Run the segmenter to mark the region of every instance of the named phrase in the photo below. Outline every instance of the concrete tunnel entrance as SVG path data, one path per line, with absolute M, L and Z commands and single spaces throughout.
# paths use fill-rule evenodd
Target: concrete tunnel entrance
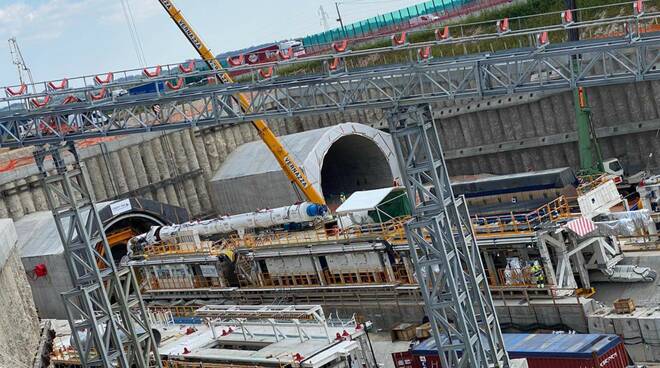
M 338 206 L 341 192 L 348 196 L 356 190 L 367 190 L 392 186 L 395 178 L 399 178 L 398 167 L 391 138 L 389 134 L 360 123 L 344 123 L 326 127 L 278 137 L 306 174 L 309 184 L 322 193 L 331 208 Z M 294 188 L 272 154 L 262 142 L 256 141 L 238 146 L 227 158 L 211 180 L 216 214 L 235 214 L 249 212 L 262 208 L 273 208 L 290 205 L 304 199 Z
M 350 135 L 341 138 L 334 142 L 324 157 L 321 172 L 321 187 L 326 201 L 330 204 L 338 204 L 342 193 L 347 196 L 356 191 L 374 189 L 391 186 L 394 180 L 387 158 L 380 148 L 371 140 L 362 136 Z

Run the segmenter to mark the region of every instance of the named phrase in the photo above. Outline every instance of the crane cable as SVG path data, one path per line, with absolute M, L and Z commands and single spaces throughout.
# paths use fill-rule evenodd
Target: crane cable
M 142 67 L 146 67 L 147 65 L 142 43 L 139 33 L 136 27 L 132 9 L 129 2 L 126 0 L 120 0 L 121 5 L 123 14 L 127 23 L 128 28 L 131 39 L 136 55 L 138 62 Z

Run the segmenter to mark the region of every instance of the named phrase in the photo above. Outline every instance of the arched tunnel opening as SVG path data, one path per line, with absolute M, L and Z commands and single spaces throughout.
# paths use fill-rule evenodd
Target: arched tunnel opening
M 106 225 L 105 232 L 110 248 L 115 263 L 119 263 L 123 257 L 127 255 L 127 243 L 132 237 L 146 232 L 153 226 L 163 225 L 162 221 L 153 216 L 136 213 L 131 213 L 130 215 L 122 216 L 115 219 Z
M 349 135 L 340 138 L 332 145 L 324 157 L 321 172 L 321 186 L 326 202 L 330 205 L 336 205 L 340 203 L 340 198 L 343 193 L 347 197 L 355 191 L 368 190 L 392 186 L 394 179 L 386 156 L 374 141 L 358 135 Z

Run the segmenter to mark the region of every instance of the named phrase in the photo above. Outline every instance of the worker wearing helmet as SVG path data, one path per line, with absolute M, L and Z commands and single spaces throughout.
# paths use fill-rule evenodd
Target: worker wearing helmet
M 539 263 L 536 259 L 530 269 L 533 280 L 535 280 L 536 284 L 538 288 L 543 288 L 545 287 L 544 274 L 542 268 Z

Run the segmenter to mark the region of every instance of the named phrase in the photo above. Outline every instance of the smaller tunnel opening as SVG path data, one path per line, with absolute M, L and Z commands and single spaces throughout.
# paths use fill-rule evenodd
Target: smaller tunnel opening
M 321 187 L 327 203 L 336 205 L 340 203 L 341 194 L 347 196 L 356 191 L 367 190 L 393 186 L 393 177 L 386 157 L 376 143 L 369 139 L 358 135 L 349 135 L 338 139 L 330 148 L 324 158 L 321 173 Z
M 116 263 L 120 262 L 123 257 L 127 254 L 127 246 L 128 240 L 134 236 L 147 232 L 151 226 L 162 225 L 156 219 L 149 216 L 127 216 L 113 223 L 107 227 L 105 231 L 113 258 Z

